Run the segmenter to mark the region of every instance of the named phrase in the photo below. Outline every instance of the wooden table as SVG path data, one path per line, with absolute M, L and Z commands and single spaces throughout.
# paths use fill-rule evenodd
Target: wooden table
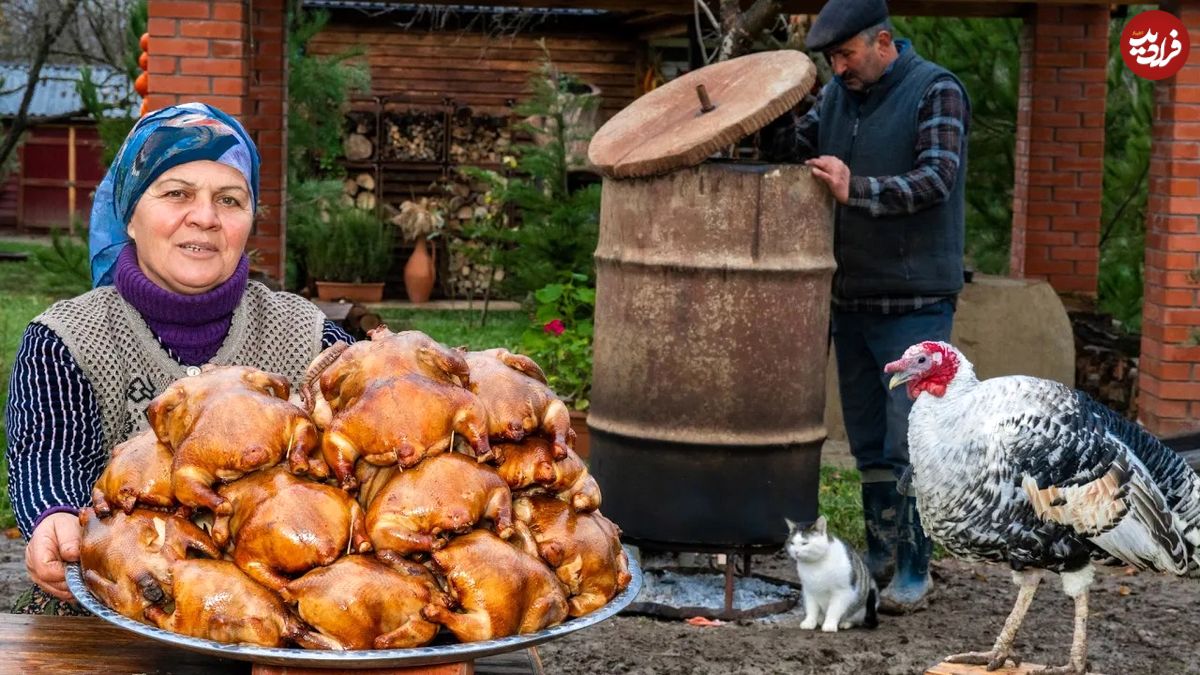
M 246 662 L 208 656 L 175 647 L 134 634 L 95 617 L 66 617 L 0 614 L 0 671 L 17 673 L 93 674 L 99 672 L 110 674 L 202 675 L 250 674 L 253 666 Z M 477 660 L 474 669 L 475 675 L 529 675 L 535 672 L 532 652 L 523 651 Z

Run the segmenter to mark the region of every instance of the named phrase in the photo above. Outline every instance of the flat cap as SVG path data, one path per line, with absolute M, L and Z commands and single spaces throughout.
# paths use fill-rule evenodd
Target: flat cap
M 889 17 L 885 0 L 829 0 L 821 10 L 806 38 L 806 46 L 813 51 L 822 51 L 838 45 L 866 29 L 884 22 Z

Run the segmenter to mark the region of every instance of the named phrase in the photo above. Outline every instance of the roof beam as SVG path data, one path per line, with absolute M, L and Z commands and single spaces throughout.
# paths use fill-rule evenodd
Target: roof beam
M 1092 0 L 891 0 L 889 6 L 894 16 L 948 16 L 967 17 L 971 16 L 1010 17 L 1022 16 L 1035 5 L 1055 5 L 1059 6 L 1109 4 Z M 489 2 L 478 0 L 424 0 L 422 4 L 514 7 L 529 8 L 542 7 L 577 9 L 598 9 L 626 13 L 653 11 L 666 14 L 689 15 L 693 12 L 693 0 L 664 0 L 648 3 L 644 0 L 501 0 L 497 2 Z M 790 13 L 816 14 L 824 4 L 826 0 L 781 0 L 784 11 Z M 742 0 L 744 5 L 750 4 L 749 0 Z

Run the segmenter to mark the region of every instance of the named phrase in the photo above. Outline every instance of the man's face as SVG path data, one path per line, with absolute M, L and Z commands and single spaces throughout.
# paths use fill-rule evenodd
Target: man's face
M 834 73 L 842 79 L 844 85 L 850 90 L 860 92 L 865 91 L 880 80 L 890 61 L 885 58 L 885 54 L 892 44 L 891 35 L 888 31 L 882 31 L 873 42 L 868 40 L 861 34 L 857 35 L 826 52 Z

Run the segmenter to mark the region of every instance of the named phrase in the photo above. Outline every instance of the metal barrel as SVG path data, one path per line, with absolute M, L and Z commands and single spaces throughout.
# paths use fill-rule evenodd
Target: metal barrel
M 823 421 L 830 284 L 835 265 L 832 253 L 832 199 L 804 166 L 710 162 L 651 179 L 604 180 L 598 248 L 593 382 L 588 423 L 592 433 L 590 466 L 604 493 L 604 510 L 635 544 L 673 548 L 778 547 L 786 535 L 785 517 L 807 522 L 816 518 L 821 446 L 826 434 Z

